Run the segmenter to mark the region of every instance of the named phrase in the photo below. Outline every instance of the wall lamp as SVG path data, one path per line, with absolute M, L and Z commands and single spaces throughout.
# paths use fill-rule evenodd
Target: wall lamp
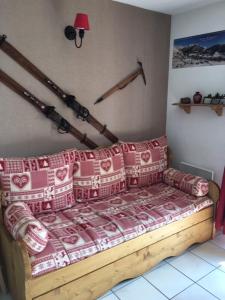
M 88 14 L 78 13 L 76 16 L 74 23 L 74 26 L 67 26 L 64 31 L 64 33 L 67 39 L 76 41 L 75 42 L 75 46 L 80 49 L 82 45 L 82 41 L 84 36 L 85 30 L 90 30 L 88 18 Z M 77 33 L 76 29 L 80 30 L 79 31 L 80 42 L 78 46 L 77 39 Z

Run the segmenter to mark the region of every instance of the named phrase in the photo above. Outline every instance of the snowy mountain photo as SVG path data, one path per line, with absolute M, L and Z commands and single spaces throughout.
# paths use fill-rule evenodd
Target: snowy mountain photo
M 225 30 L 221 31 L 199 35 L 184 38 L 176 39 L 174 41 L 173 55 L 172 68 L 180 68 L 202 66 L 222 65 L 225 64 Z

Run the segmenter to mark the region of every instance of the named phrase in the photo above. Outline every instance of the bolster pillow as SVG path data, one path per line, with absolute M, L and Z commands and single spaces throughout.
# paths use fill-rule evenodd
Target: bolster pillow
M 25 203 L 21 202 L 17 202 L 9 205 L 6 209 L 4 215 L 4 222 L 6 227 L 12 236 L 16 240 L 23 240 L 30 255 L 34 255 L 43 251 L 47 245 L 48 239 L 48 232 L 46 228 L 34 217 L 29 207 Z
M 201 177 L 186 173 L 180 171 L 172 168 L 168 168 L 170 169 L 165 170 L 163 174 L 163 181 L 167 184 L 173 187 L 177 188 L 186 193 L 196 196 L 205 196 L 208 192 L 209 189 L 207 180 Z

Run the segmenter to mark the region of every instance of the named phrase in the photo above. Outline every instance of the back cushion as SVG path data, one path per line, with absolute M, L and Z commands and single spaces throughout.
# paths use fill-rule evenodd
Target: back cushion
M 70 162 L 74 162 L 73 175 L 74 195 L 76 201 L 81 202 L 89 200 L 99 199 L 105 197 L 121 192 L 126 190 L 126 185 L 124 164 L 123 155 L 121 148 L 117 145 L 110 146 L 112 147 L 93 150 L 88 150 L 84 151 L 78 150 L 68 150 Z
M 127 182 L 127 186 L 131 188 L 134 187 L 138 187 L 147 186 L 153 184 L 158 183 L 162 181 L 163 172 L 167 167 L 167 138 L 164 136 L 159 138 L 141 142 L 124 142 L 120 144 L 123 150 L 125 167 Z
M 1 188 L 3 191 L 3 205 L 7 206 L 9 204 L 18 201 L 24 201 L 30 208 L 33 214 L 38 214 L 38 213 L 55 211 L 71 207 L 74 203 L 72 176 L 72 171 L 73 167 L 66 158 L 67 158 L 66 152 L 60 152 L 62 153 L 47 156 L 24 158 L 0 158 L 0 176 Z

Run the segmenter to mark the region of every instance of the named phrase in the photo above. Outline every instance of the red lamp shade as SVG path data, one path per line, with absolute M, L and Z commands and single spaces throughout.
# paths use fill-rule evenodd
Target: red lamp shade
M 74 24 L 74 28 L 86 30 L 90 30 L 88 18 L 88 15 L 86 14 L 80 13 L 79 12 L 76 16 Z

